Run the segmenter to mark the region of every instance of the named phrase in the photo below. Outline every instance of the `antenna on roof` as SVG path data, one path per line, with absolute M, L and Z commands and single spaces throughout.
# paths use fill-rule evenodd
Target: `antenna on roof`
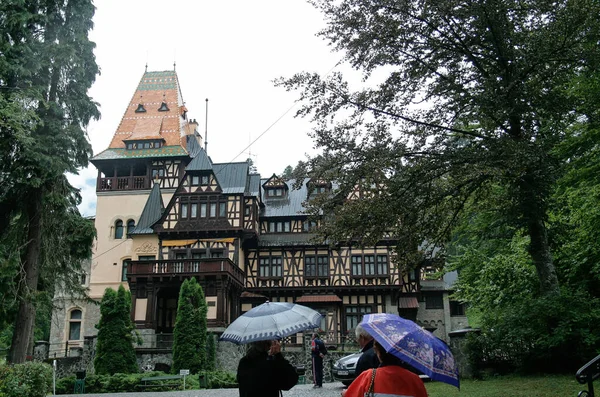
M 204 141 L 205 151 L 207 155 L 207 129 L 208 111 L 208 98 L 205 99 L 206 107 L 205 125 L 205 143 Z

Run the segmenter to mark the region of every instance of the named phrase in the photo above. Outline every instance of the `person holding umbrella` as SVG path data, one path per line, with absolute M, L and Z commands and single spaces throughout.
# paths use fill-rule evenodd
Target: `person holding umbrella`
M 362 372 L 342 395 L 346 397 L 355 397 L 372 396 L 376 394 L 388 394 L 418 397 L 427 397 L 427 393 L 424 385 L 419 376 L 404 368 L 407 364 L 433 379 L 459 387 L 458 367 L 448 346 L 442 341 L 412 321 L 400 317 L 394 314 L 379 313 L 365 315 L 360 325 L 374 338 L 374 349 L 381 363 L 379 368 Z
M 407 397 L 427 397 L 428 395 L 423 382 L 418 375 L 405 369 L 402 361 L 391 353 L 387 353 L 376 340 L 372 346 L 380 361 L 380 365 L 377 369 L 364 370 L 341 395 L 345 397 L 367 397 L 371 396 L 375 393 L 393 395 Z
M 290 390 L 298 381 L 298 375 L 295 368 L 282 355 L 279 341 L 275 340 L 264 340 L 250 343 L 247 353 L 239 362 L 237 374 L 237 380 L 239 387 L 239 397 L 279 397 L 281 390 Z
M 227 327 L 219 339 L 237 344 L 250 344 L 247 353 L 239 362 L 237 376 L 240 397 L 277 397 L 281 390 L 289 390 L 298 382 L 298 376 L 295 368 L 283 357 L 279 340 L 302 331 L 318 327 L 321 322 L 322 315 L 311 308 L 289 302 L 271 302 L 267 301 L 243 314 Z

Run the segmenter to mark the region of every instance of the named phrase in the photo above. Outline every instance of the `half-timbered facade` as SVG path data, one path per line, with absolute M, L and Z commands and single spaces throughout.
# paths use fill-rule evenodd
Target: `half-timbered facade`
M 364 314 L 378 312 L 394 312 L 418 321 L 422 317 L 443 339 L 451 329 L 446 312 L 428 317 L 418 271 L 402 272 L 393 263 L 391 253 L 395 241 L 386 239 L 371 247 L 352 245 L 332 245 L 316 241 L 314 231 L 319 223 L 304 214 L 305 205 L 314 195 L 331 191 L 332 185 L 323 181 L 306 179 L 293 188 L 297 181 L 280 179 L 276 174 L 267 179 L 251 172 L 247 162 L 214 163 L 204 149 L 195 121 L 188 119 L 177 76 L 174 71 L 144 73 L 108 148 L 94 157 L 91 162 L 98 168 L 96 226 L 98 237 L 96 251 L 92 260 L 89 281 L 90 297 L 99 301 L 106 289 L 126 285 L 132 293 L 132 319 L 144 339 L 143 349 L 157 348 L 174 329 L 180 285 L 185 279 L 193 277 L 202 285 L 208 306 L 208 325 L 215 331 L 222 330 L 242 313 L 266 300 L 296 302 L 312 307 L 324 315 L 321 329 L 332 344 L 353 330 Z M 92 329 L 99 318 L 98 307 L 87 307 L 83 312 L 82 329 Z M 361 193 L 358 188 L 347 199 L 361 200 Z M 455 320 L 453 328 L 467 325 Z M 77 341 L 66 340 L 66 345 L 77 345 Z

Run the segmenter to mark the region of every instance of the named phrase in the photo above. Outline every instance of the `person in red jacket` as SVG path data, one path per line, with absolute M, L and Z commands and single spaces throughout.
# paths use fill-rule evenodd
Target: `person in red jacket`
M 378 394 L 384 394 L 389 396 L 416 397 L 427 397 L 427 392 L 422 380 L 414 373 L 404 368 L 405 363 L 390 353 L 387 353 L 376 340 L 373 347 L 378 357 L 381 364 L 378 368 L 363 371 L 342 394 L 343 397 L 364 397 L 369 390 L 372 379 L 373 371 L 376 371 L 374 381 L 373 393 Z

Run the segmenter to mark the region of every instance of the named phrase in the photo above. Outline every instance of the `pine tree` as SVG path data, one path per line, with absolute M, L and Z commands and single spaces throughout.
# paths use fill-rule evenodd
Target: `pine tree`
M 130 318 L 131 306 L 131 293 L 121 285 L 116 293 L 113 289 L 107 288 L 103 297 L 100 308 L 101 316 L 100 322 L 97 326 L 98 330 L 98 337 L 96 349 L 96 356 L 94 362 L 94 367 L 97 374 L 134 373 L 138 372 L 138 368 L 135 351 L 133 345 L 133 340 L 132 331 L 135 330 Z
M 99 71 L 93 53 L 94 44 L 87 38 L 95 8 L 90 0 L 7 0 L 0 3 L 0 54 L 0 186 L 0 259 L 6 266 L 6 274 L 17 273 L 17 277 L 0 277 L 0 292 L 9 291 L 8 305 L 2 305 L 1 317 L 8 316 L 15 329 L 11 346 L 10 362 L 21 363 L 33 350 L 32 339 L 36 313 L 36 297 L 40 288 L 52 289 L 54 282 L 53 277 L 43 280 L 43 275 L 63 274 L 65 280 L 77 278 L 82 258 L 75 254 L 83 251 L 86 255 L 90 252 L 93 236 L 93 227 L 86 227 L 79 240 L 66 237 L 60 244 L 61 252 L 54 257 L 67 260 L 58 267 L 54 261 L 47 262 L 43 259 L 50 257 L 45 241 L 63 238 L 69 229 L 65 224 L 74 225 L 82 220 L 76 208 L 81 199 L 77 190 L 69 184 L 65 175 L 87 165 L 92 150 L 84 130 L 90 120 L 99 117 L 97 105 L 87 94 Z
M 206 352 L 207 326 L 207 306 L 202 288 L 197 282 L 195 277 L 184 281 L 181 287 L 179 297 L 177 314 L 174 332 L 173 347 L 173 365 L 172 369 L 175 374 L 182 369 L 188 369 L 193 373 L 197 373 L 201 370 L 206 368 L 207 357 Z

